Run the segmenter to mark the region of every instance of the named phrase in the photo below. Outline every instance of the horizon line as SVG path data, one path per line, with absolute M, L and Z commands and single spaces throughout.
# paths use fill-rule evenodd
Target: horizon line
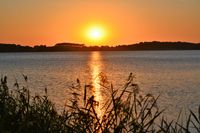
M 0 44 L 11 44 L 23 46 L 27 46 L 31 47 L 38 46 L 45 46 L 49 47 L 56 46 L 58 44 L 73 44 L 82 45 L 86 47 L 96 47 L 94 46 L 99 47 L 111 47 L 122 46 L 133 45 L 142 43 L 153 42 L 158 42 L 165 43 L 167 42 L 176 43 L 180 42 L 178 43 L 187 43 L 196 44 L 200 44 L 200 42 L 196 42 L 184 41 L 139 41 L 141 42 L 131 43 L 125 43 L 113 45 L 91 45 L 83 43 L 67 42 L 59 42 L 51 45 L 43 44 L 37 44 L 31 45 L 16 43 L 8 43 L 0 42 Z

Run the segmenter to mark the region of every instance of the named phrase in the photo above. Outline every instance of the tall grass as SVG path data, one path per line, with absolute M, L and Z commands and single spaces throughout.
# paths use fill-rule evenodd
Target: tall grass
M 101 117 L 98 113 L 96 109 L 99 105 L 94 96 L 87 93 L 88 89 L 95 87 L 91 84 L 82 86 L 79 80 L 71 87 L 73 97 L 69 99 L 68 103 L 65 107 L 65 109 L 60 112 L 56 110 L 53 103 L 49 99 L 47 93 L 47 89 L 44 89 L 46 95 L 40 96 L 38 95 L 32 96 L 26 86 L 20 87 L 17 81 L 14 85 L 14 88 L 10 89 L 7 84 L 7 77 L 2 77 L 0 83 L 0 132 L 5 133 L 27 133 L 32 132 L 37 133 L 60 133 L 64 132 L 87 133 L 120 133 L 124 132 L 143 133 L 149 132 L 178 133 L 200 132 L 200 107 L 197 114 L 190 110 L 190 113 L 185 122 L 180 121 L 180 116 L 177 116 L 177 120 L 167 121 L 163 115 L 164 110 L 160 110 L 156 100 L 160 97 L 155 97 L 149 93 L 145 95 L 140 93 L 139 86 L 133 82 L 134 77 L 131 72 L 122 90 L 120 89 L 115 89 L 111 83 L 107 82 L 105 76 L 99 75 L 101 79 L 100 82 L 101 87 L 109 91 L 109 99 L 103 106 Z M 84 90 L 84 95 L 79 94 L 79 90 Z M 24 79 L 27 83 L 28 78 L 24 75 Z

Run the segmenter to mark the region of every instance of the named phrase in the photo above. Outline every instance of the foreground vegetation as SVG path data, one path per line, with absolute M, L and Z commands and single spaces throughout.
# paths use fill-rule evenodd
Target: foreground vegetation
M 36 95 L 32 97 L 27 87 L 25 86 L 20 87 L 18 83 L 15 83 L 13 88 L 9 88 L 7 84 L 7 77 L 2 77 L 0 83 L 0 132 L 5 133 L 49 133 L 63 133 L 67 132 L 84 133 L 86 132 L 91 133 L 119 133 L 123 132 L 144 133 L 148 132 L 178 133 L 200 132 L 200 108 L 196 114 L 191 111 L 184 122 L 179 120 L 180 115 L 177 116 L 177 120 L 167 121 L 163 114 L 164 110 L 160 110 L 157 104 L 157 98 L 150 94 L 141 94 L 138 85 L 133 82 L 134 76 L 130 74 L 122 90 L 118 89 L 114 89 L 113 85 L 107 81 L 106 77 L 102 74 L 99 74 L 100 82 L 99 84 L 109 92 L 110 97 L 103 107 L 103 113 L 100 117 L 96 109 L 99 105 L 94 96 L 91 96 L 87 94 L 88 89 L 92 89 L 93 85 L 92 84 L 81 86 L 80 82 L 78 79 L 75 85 L 74 83 L 71 88 L 73 97 L 69 100 L 64 110 L 58 112 L 55 108 L 53 103 L 49 99 L 47 93 L 47 89 L 45 89 L 45 95 L 41 96 Z M 27 83 L 28 78 L 24 75 L 24 79 Z M 79 92 L 83 90 L 83 95 Z

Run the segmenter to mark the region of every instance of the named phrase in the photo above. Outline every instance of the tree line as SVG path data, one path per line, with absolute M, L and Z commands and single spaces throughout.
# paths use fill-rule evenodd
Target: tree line
M 142 42 L 134 44 L 125 45 L 109 46 L 87 46 L 83 44 L 69 43 L 60 43 L 56 44 L 53 46 L 40 45 L 36 45 L 32 47 L 30 46 L 26 46 L 14 44 L 8 44 L 0 43 L 0 52 L 49 52 L 68 51 L 127 51 L 146 50 L 200 50 L 200 43 L 182 42 L 165 42 L 154 41 L 150 42 Z

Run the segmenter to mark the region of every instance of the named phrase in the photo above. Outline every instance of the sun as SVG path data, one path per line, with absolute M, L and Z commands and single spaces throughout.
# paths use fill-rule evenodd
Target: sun
M 108 23 L 105 22 L 89 21 L 85 23 L 82 24 L 80 28 L 77 27 L 78 30 L 79 28 L 80 33 L 81 34 L 79 34 L 81 38 L 83 43 L 89 46 L 103 46 L 108 44 L 110 39 L 114 38 L 113 37 L 113 34 L 111 34 L 112 29 L 112 25 L 111 27 Z
M 87 38 L 92 41 L 101 41 L 105 38 L 106 34 L 105 29 L 103 27 L 99 26 L 92 26 L 88 28 L 86 34 Z
M 92 39 L 96 40 L 102 38 L 103 34 L 101 29 L 97 27 L 98 28 L 94 27 L 96 28 L 92 28 L 89 32 L 89 37 Z

